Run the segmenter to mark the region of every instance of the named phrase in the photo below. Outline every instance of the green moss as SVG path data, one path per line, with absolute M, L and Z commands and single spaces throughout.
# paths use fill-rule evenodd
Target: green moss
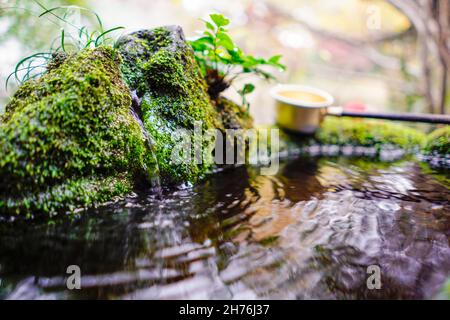
M 321 152 L 320 146 L 330 146 L 344 147 L 348 146 L 357 147 L 364 147 L 369 148 L 364 150 L 348 149 L 356 155 L 364 155 L 369 156 L 375 159 L 382 155 L 383 150 L 388 150 L 391 148 L 404 150 L 405 152 L 399 153 L 402 157 L 420 152 L 425 140 L 426 135 L 419 131 L 405 126 L 392 123 L 379 121 L 328 117 L 324 121 L 318 131 L 313 135 L 301 135 L 288 131 L 281 130 L 279 135 L 280 139 L 279 144 L 279 149 L 282 157 L 289 156 L 309 155 L 312 149 L 312 153 Z M 344 148 L 326 148 L 325 154 L 332 155 L 343 154 Z M 258 126 L 259 129 L 271 129 L 277 127 L 269 126 Z M 386 149 L 382 147 L 390 147 Z
M 425 146 L 423 150 L 424 154 L 434 155 L 438 155 L 443 156 L 450 155 L 450 126 L 446 126 L 436 130 L 429 135 L 427 137 Z
M 144 125 L 154 141 L 156 153 L 163 182 L 170 183 L 190 182 L 194 183 L 211 171 L 213 165 L 212 161 L 204 161 L 200 164 L 194 163 L 193 153 L 189 163 L 176 164 L 172 162 L 172 152 L 179 143 L 183 136 L 183 131 L 188 135 L 193 136 L 195 121 L 203 122 L 202 132 L 215 128 L 223 128 L 220 117 L 209 98 L 205 82 L 201 76 L 191 48 L 185 41 L 181 28 L 177 27 L 165 27 L 146 31 L 140 31 L 127 36 L 120 41 L 120 50 L 125 58 L 123 67 L 125 78 L 130 87 L 142 97 L 141 111 Z M 204 150 L 208 148 L 211 142 L 204 141 Z
M 219 98 L 217 102 L 216 107 L 219 113 L 223 123 L 223 126 L 227 129 L 249 129 L 253 128 L 253 119 L 247 111 L 241 106 L 228 99 L 224 98 Z
M 423 144 L 425 140 L 425 135 L 417 130 L 401 125 L 378 121 L 369 121 L 343 118 L 341 119 L 328 117 L 324 122 L 316 134 L 315 138 L 320 144 L 329 145 L 347 145 L 373 147 L 379 148 L 384 145 L 393 145 L 408 150 L 418 150 Z
M 62 213 L 66 213 L 72 216 L 79 209 L 90 207 L 99 204 L 110 201 L 116 197 L 121 197 L 133 190 L 133 184 L 127 175 L 125 174 L 115 177 L 102 177 L 102 176 L 69 180 L 57 185 L 46 188 L 38 192 L 24 192 L 20 198 L 12 196 L 8 196 L 0 200 L 0 207 L 4 207 L 8 209 L 9 214 L 21 215 L 28 219 L 43 218 L 38 213 L 46 212 L 46 218 L 57 216 Z
M 139 95 L 143 95 L 145 93 L 147 86 L 144 74 L 144 66 L 158 49 L 162 47 L 168 47 L 171 43 L 170 36 L 171 31 L 167 28 L 162 27 L 151 30 L 142 30 L 127 36 L 121 38 L 118 43 L 123 58 L 123 62 L 121 65 L 121 70 L 129 87 L 138 91 Z
M 59 68 L 67 59 L 69 56 L 67 53 L 63 52 L 55 52 L 54 54 L 53 52 L 52 58 L 48 64 L 47 67 L 47 71 L 51 71 L 51 70 Z
M 85 50 L 64 60 L 60 65 L 55 65 L 39 80 L 26 82 L 13 97 L 1 119 L 0 130 L 0 148 L 2 156 L 0 160 L 0 213 L 25 215 L 54 214 L 65 208 L 87 207 L 129 191 L 132 179 L 142 177 L 149 182 L 156 173 L 155 161 L 149 146 L 138 124 L 129 113 L 131 102 L 129 90 L 121 78 L 118 57 L 110 48 L 102 47 L 94 50 Z M 114 187 L 113 180 L 120 176 L 122 182 Z M 105 184 L 106 179 L 114 179 Z
M 165 91 L 169 94 L 174 91 L 183 94 L 188 94 L 188 81 L 186 81 L 186 76 L 182 64 L 179 63 L 180 60 L 179 53 L 169 53 L 163 50 L 159 50 L 143 66 L 144 71 L 149 86 L 161 91 Z
M 446 188 L 450 189 L 450 171 L 443 166 L 435 166 L 434 164 L 432 168 L 428 162 L 421 162 L 420 165 L 421 169 L 423 173 L 434 178 L 435 180 Z

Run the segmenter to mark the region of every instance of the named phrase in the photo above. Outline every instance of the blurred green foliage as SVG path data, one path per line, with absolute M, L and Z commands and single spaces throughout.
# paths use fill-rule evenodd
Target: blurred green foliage
M 426 143 L 424 150 L 426 154 L 436 155 L 440 155 L 445 156 L 450 154 L 450 126 L 446 126 L 436 130 L 429 135 L 428 135 Z
M 425 140 L 425 135 L 419 131 L 408 127 L 387 122 L 359 120 L 342 118 L 342 119 L 329 117 L 324 122 L 322 126 L 316 135 L 316 139 L 322 144 L 337 145 L 348 145 L 372 147 L 380 148 L 384 145 L 393 145 L 408 150 L 415 150 L 419 151 Z
M 47 48 L 49 42 L 59 34 L 59 28 L 55 28 L 55 24 L 48 20 L 38 18 L 42 11 L 42 9 L 36 1 L 24 0 L 8 0 L 0 6 L 0 21 L 5 23 L 6 27 L 6 31 L 0 34 L 0 45 L 5 42 L 11 39 L 15 39 L 26 45 L 27 49 L 36 50 Z M 40 0 L 41 5 L 52 7 L 62 5 L 86 6 L 88 1 L 82 0 Z M 35 27 L 39 21 L 39 28 Z

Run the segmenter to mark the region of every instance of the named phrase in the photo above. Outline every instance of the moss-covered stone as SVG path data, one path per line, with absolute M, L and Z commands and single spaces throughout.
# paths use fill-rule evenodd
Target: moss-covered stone
M 165 27 L 152 30 L 140 31 L 124 37 L 118 42 L 119 53 L 108 47 L 84 50 L 75 55 L 57 54 L 47 67 L 47 73 L 39 79 L 26 82 L 12 98 L 0 120 L 0 180 L 0 215 L 16 214 L 29 217 L 55 216 L 60 213 L 93 206 L 131 192 L 137 183 L 149 186 L 161 177 L 162 183 L 194 183 L 210 172 L 214 165 L 212 157 L 207 155 L 198 164 L 194 148 L 188 150 L 193 160 L 173 164 L 174 151 L 187 136 L 194 136 L 194 125 L 202 122 L 201 135 L 210 129 L 221 129 L 251 126 L 251 117 L 245 115 L 238 106 L 224 100 L 217 106 L 210 100 L 205 82 L 201 75 L 191 47 L 186 41 L 180 27 Z M 203 150 L 212 150 L 214 139 L 201 140 Z
M 228 99 L 224 98 L 219 98 L 216 103 L 216 107 L 219 113 L 222 120 L 223 126 L 227 129 L 249 129 L 253 128 L 253 119 L 248 112 L 241 106 Z
M 212 159 L 205 157 L 201 163 L 196 163 L 193 153 L 189 163 L 176 164 L 172 161 L 173 151 L 184 136 L 194 136 L 194 126 L 196 122 L 201 121 L 203 134 L 206 130 L 216 128 L 223 129 L 223 124 L 221 118 L 210 99 L 207 93 L 206 83 L 202 77 L 191 47 L 187 43 L 180 27 L 173 26 L 141 31 L 126 36 L 119 41 L 119 48 L 124 59 L 122 70 L 126 81 L 132 90 L 137 92 L 138 96 L 142 99 L 140 107 L 144 125 L 154 141 L 156 153 L 163 183 L 174 183 L 189 182 L 194 183 L 203 178 L 213 167 Z M 208 150 L 212 141 L 203 141 L 203 150 Z
M 282 157 L 288 157 L 312 154 L 320 154 L 333 156 L 341 154 L 352 156 L 367 156 L 377 158 L 384 160 L 397 160 L 408 154 L 416 154 L 420 152 L 425 140 L 426 135 L 419 131 L 402 125 L 382 121 L 327 117 L 323 122 L 317 132 L 313 135 L 301 135 L 285 131 L 280 131 L 280 141 L 279 148 Z
M 117 197 L 121 197 L 129 193 L 134 189 L 134 185 L 128 174 L 123 173 L 119 175 L 108 177 L 100 176 L 84 177 L 66 181 L 62 183 L 47 187 L 44 186 L 41 191 L 23 193 L 22 197 L 7 197 L 0 200 L 0 208 L 2 205 L 9 215 L 16 214 L 21 214 L 26 218 L 43 218 L 38 213 L 46 213 L 46 218 L 54 217 L 63 212 L 66 212 L 72 215 L 79 210 L 109 201 Z
M 432 155 L 442 156 L 446 156 L 450 155 L 450 126 L 446 126 L 436 130 L 427 136 L 425 146 L 423 150 L 425 154 Z
M 52 54 L 52 58 L 48 64 L 47 67 L 47 71 L 51 71 L 51 70 L 59 68 L 67 59 L 69 56 L 67 53 L 63 52 L 56 52 Z
M 8 105 L 0 121 L 0 214 L 21 214 L 30 217 L 45 214 L 54 215 L 61 212 L 81 207 L 88 207 L 117 195 L 123 195 L 131 189 L 134 179 L 138 178 L 149 183 L 156 173 L 155 158 L 138 124 L 130 113 L 131 98 L 128 88 L 122 79 L 119 67 L 119 56 L 110 48 L 102 47 L 94 50 L 89 49 L 64 59 L 61 63 L 53 64 L 48 73 L 39 79 L 30 81 L 21 86 Z
M 364 120 L 327 117 L 316 134 L 314 139 L 319 143 L 325 145 L 346 145 L 372 147 L 378 148 L 384 145 L 392 145 L 407 150 L 419 150 L 425 140 L 425 135 L 420 131 L 404 126 L 383 121 Z

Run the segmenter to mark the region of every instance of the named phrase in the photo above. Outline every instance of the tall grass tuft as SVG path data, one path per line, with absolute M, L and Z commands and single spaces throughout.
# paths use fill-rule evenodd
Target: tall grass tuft
M 7 77 L 6 84 L 6 88 L 13 77 L 19 85 L 31 79 L 37 78 L 43 75 L 47 70 L 47 66 L 55 54 L 60 52 L 72 54 L 87 48 L 95 48 L 101 46 L 110 46 L 115 49 L 117 45 L 117 38 L 113 37 L 114 33 L 125 28 L 121 26 L 105 29 L 103 22 L 99 15 L 90 9 L 78 6 L 57 6 L 49 8 L 37 0 L 33 0 L 42 11 L 37 17 L 41 19 L 46 19 L 60 28 L 60 34 L 52 42 L 48 51 L 35 53 L 22 59 L 17 63 L 13 72 Z M 94 16 L 96 22 L 91 31 L 87 25 L 78 25 L 70 21 L 69 17 L 75 13 Z M 24 8 L 10 8 L 20 10 Z

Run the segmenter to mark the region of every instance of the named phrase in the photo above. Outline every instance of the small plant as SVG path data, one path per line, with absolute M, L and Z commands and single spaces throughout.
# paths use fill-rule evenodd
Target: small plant
M 210 14 L 211 21 L 205 21 L 206 30 L 203 32 L 202 37 L 190 42 L 195 53 L 196 59 L 199 65 L 208 85 L 208 92 L 212 99 L 217 100 L 222 92 L 229 88 L 236 79 L 246 74 L 256 74 L 268 80 L 275 78 L 272 74 L 262 69 L 263 66 L 271 66 L 283 70 L 287 69 L 284 65 L 280 63 L 281 55 L 277 55 L 268 59 L 258 58 L 244 54 L 242 50 L 237 46 L 228 34 L 226 27 L 231 23 L 227 18 L 220 14 Z M 255 87 L 252 83 L 247 83 L 238 92 L 242 98 L 243 104 L 249 107 L 246 96 L 254 91 Z
M 89 9 L 77 6 L 60 6 L 48 8 L 38 1 L 34 0 L 39 7 L 44 10 L 38 17 L 47 19 L 54 24 L 60 27 L 60 35 L 54 39 L 48 51 L 36 53 L 21 59 L 16 65 L 14 70 L 8 77 L 6 81 L 6 87 L 13 76 L 19 84 L 31 79 L 40 77 L 46 72 L 49 64 L 58 53 L 71 54 L 89 48 L 95 48 L 104 45 L 108 45 L 116 48 L 116 41 L 109 36 L 114 32 L 125 28 L 123 27 L 116 27 L 105 30 L 101 18 L 93 11 Z M 84 12 L 94 17 L 96 22 L 95 30 L 91 31 L 87 26 L 78 26 L 68 20 L 69 15 L 75 12 Z

